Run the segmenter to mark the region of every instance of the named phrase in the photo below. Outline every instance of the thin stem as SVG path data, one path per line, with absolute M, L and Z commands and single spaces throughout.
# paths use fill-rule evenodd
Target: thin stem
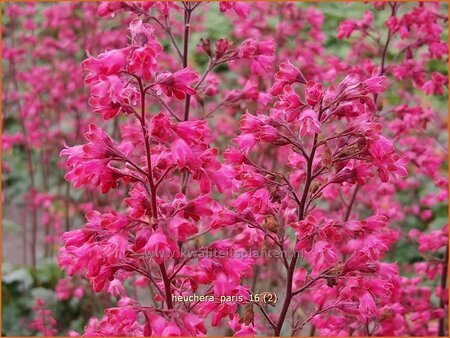
M 367 334 L 367 336 L 371 336 L 371 334 L 369 328 L 369 321 L 367 317 L 366 319 L 365 326 Z
M 324 309 L 318 310 L 315 311 L 312 315 L 299 325 L 298 325 L 294 328 L 292 332 L 292 336 L 294 336 L 296 331 L 300 330 L 309 322 L 316 316 L 329 310 L 337 306 L 335 304 Z
M 385 70 L 385 65 L 387 52 L 388 46 L 389 45 L 392 33 L 390 29 L 389 28 L 387 39 L 382 53 L 381 68 L 380 72 L 380 76 L 384 74 Z
M 114 167 L 110 167 L 110 170 L 112 170 L 123 176 L 126 176 L 134 179 L 140 182 L 146 191 L 148 198 L 150 199 L 153 197 L 151 197 L 152 195 L 150 190 L 146 181 L 138 176 L 122 171 L 119 169 Z
M 152 192 L 152 208 L 153 216 L 157 219 L 156 200 L 156 196 L 154 196 L 154 184 L 153 180 L 152 167 L 150 147 L 150 141 L 148 133 L 148 129 L 146 123 L 146 113 L 145 111 L 146 107 L 146 103 L 142 81 L 140 78 L 138 82 L 141 94 L 141 126 L 144 137 L 144 141 L 146 153 L 147 165 L 147 178 L 151 188 Z
M 274 336 L 280 336 L 281 331 L 293 296 L 292 285 L 293 287 L 293 278 L 295 270 L 296 265 L 299 255 L 297 251 L 295 251 L 287 272 L 287 282 L 284 301 L 281 310 L 276 326 L 274 330 Z M 303 220 L 305 217 L 305 208 L 306 202 L 309 192 L 310 187 L 313 180 L 313 162 L 317 147 L 318 136 L 317 132 L 314 136 L 314 138 L 310 154 L 308 157 L 307 166 L 307 175 L 303 193 L 302 197 L 300 201 L 298 215 L 299 220 Z M 325 109 L 320 108 L 318 119 L 320 120 L 322 114 Z
M 169 22 L 169 18 L 167 14 L 165 17 L 165 25 L 164 29 L 167 33 L 172 43 L 176 50 L 178 57 L 179 55 L 180 60 L 183 60 L 183 56 L 179 48 L 173 35 L 171 31 L 171 27 Z
M 191 3 L 187 2 L 182 2 L 185 8 L 184 15 L 184 26 L 183 53 L 183 68 L 187 67 L 188 61 L 189 44 L 190 26 L 191 16 L 192 12 L 195 7 L 191 7 Z M 190 112 L 190 102 L 191 96 L 186 94 L 184 114 L 184 121 L 188 121 Z M 187 191 L 187 186 L 189 179 L 189 172 L 184 172 L 182 180 L 182 192 L 185 196 Z
M 275 323 L 273 323 L 273 322 L 270 318 L 267 313 L 261 305 L 256 302 L 254 304 L 258 306 L 261 312 L 273 329 L 277 328 L 276 327 Z
M 194 307 L 200 303 L 200 300 L 196 301 L 193 305 L 189 305 L 187 311 L 187 312 L 191 312 Z M 203 294 L 203 296 L 209 295 L 207 294 L 210 293 L 213 288 L 213 285 L 210 285 L 205 291 Z
M 444 262 L 443 262 L 441 279 L 440 288 L 441 289 L 440 302 L 439 306 L 444 312 L 445 313 L 445 303 L 443 298 L 443 294 L 445 290 L 447 282 L 448 268 L 448 263 L 449 247 L 447 244 L 444 258 Z M 438 334 L 438 336 L 444 336 L 445 334 L 445 326 L 444 328 L 445 320 L 445 315 L 443 317 L 439 319 Z
M 353 206 L 355 202 L 356 196 L 358 192 L 359 188 L 359 184 L 356 184 L 354 191 L 353 191 L 351 199 L 349 204 L 345 215 L 344 220 L 346 222 L 349 220 Z
M 136 164 L 133 161 L 128 158 L 124 156 L 116 156 L 118 157 L 113 157 L 112 156 L 111 161 L 117 160 L 118 161 L 125 162 L 129 164 L 139 172 L 142 174 L 146 177 L 148 176 L 148 173 L 146 172 L 142 169 Z
M 137 78 L 139 86 L 141 97 L 141 125 L 144 138 L 147 162 L 147 172 L 148 176 L 147 177 L 150 187 L 151 193 L 152 215 L 154 219 L 158 218 L 157 206 L 156 193 L 156 188 L 153 180 L 152 167 L 150 145 L 150 141 L 147 128 L 146 121 L 146 109 L 145 90 L 141 79 Z M 162 261 L 159 265 L 165 289 L 166 301 L 168 308 L 172 310 L 173 306 L 171 295 L 171 288 L 170 281 L 168 278 L 166 269 L 164 264 Z
M 301 202 L 296 193 L 294 188 L 291 184 L 288 178 L 283 175 L 282 177 L 284 181 L 285 181 L 289 188 L 294 198 L 294 199 L 299 206 L 301 205 Z
M 311 325 L 309 335 L 311 337 L 315 336 L 316 325 L 315 327 L 315 325 Z
M 156 188 L 160 185 L 162 181 L 170 171 L 170 170 L 174 168 L 174 166 L 172 166 L 166 169 L 166 170 L 161 176 L 155 184 L 155 188 Z
M 274 336 L 280 336 L 281 330 L 289 308 L 289 306 L 293 296 L 292 289 L 293 283 L 293 279 L 296 263 L 298 259 L 298 253 L 296 250 L 288 268 L 287 277 L 287 282 L 284 301 L 274 332 Z M 310 159 L 308 162 L 307 178 L 302 198 L 300 202 L 299 217 L 300 220 L 304 219 L 304 209 L 305 203 L 308 193 L 311 182 L 312 159 L 313 159 L 315 151 L 315 143 L 313 149 L 311 153 Z M 315 141 L 317 138 L 315 136 Z
M 172 273 L 168 279 L 171 281 L 172 281 L 181 270 L 193 257 L 190 257 L 186 259 L 181 263 L 180 264 L 175 271 L 172 272 Z
M 214 108 L 204 116 L 205 119 L 208 118 L 215 112 L 220 108 L 226 103 L 226 100 L 224 100 L 221 102 Z
M 386 62 L 387 52 L 393 33 L 391 29 L 389 27 L 385 44 L 382 52 L 381 59 L 381 63 L 380 74 L 378 75 L 382 76 L 385 72 L 386 68 L 385 67 Z M 395 17 L 397 9 L 399 4 L 395 3 L 394 2 L 391 6 L 391 17 Z M 374 100 L 376 103 L 378 96 L 378 94 L 374 94 Z
M 310 204 L 317 198 L 318 198 L 322 191 L 328 186 L 334 183 L 333 181 L 330 181 L 321 186 L 312 196 L 309 200 L 306 206 L 306 210 L 309 210 Z
M 304 291 L 314 284 L 315 282 L 324 277 L 323 275 L 319 275 L 319 276 L 313 279 L 299 289 L 294 292 L 292 292 L 292 295 L 296 295 Z
M 175 119 L 179 122 L 183 121 L 173 112 L 173 111 L 167 104 L 164 100 L 159 97 L 154 90 L 150 90 L 150 92 L 149 94 L 157 100 Z
M 199 81 L 194 88 L 196 91 L 203 82 L 206 78 L 206 77 L 209 73 L 215 67 L 215 63 L 214 63 L 210 61 L 208 67 L 204 73 L 202 77 Z
M 70 231 L 70 215 L 69 211 L 70 203 L 70 183 L 68 182 L 66 182 L 66 189 L 64 201 L 65 207 L 65 228 L 66 232 Z
M 186 241 L 190 241 L 198 238 L 208 233 L 212 230 L 213 230 L 212 228 L 208 228 L 208 229 L 202 232 L 192 236 L 193 237 L 189 237 Z
M 183 5 L 185 5 L 184 18 L 184 28 L 183 51 L 183 68 L 186 68 L 188 63 L 188 55 L 189 43 L 190 27 L 191 15 L 192 11 L 190 3 L 187 3 Z M 187 121 L 189 119 L 190 103 L 190 95 L 186 96 L 185 104 L 184 117 L 184 121 Z

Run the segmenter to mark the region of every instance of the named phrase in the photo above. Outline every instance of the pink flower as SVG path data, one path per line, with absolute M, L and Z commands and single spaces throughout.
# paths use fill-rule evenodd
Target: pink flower
M 204 217 L 211 216 L 213 213 L 211 209 L 212 199 L 206 195 L 201 196 L 192 200 L 187 203 L 180 208 L 180 215 L 187 219 L 191 218 L 193 221 L 197 222 Z
M 161 264 L 162 262 L 167 260 L 171 258 L 177 258 L 180 254 L 178 246 L 173 240 L 169 238 L 162 232 L 157 231 L 152 234 L 148 239 L 148 243 L 144 246 L 143 251 L 147 253 L 151 253 L 153 258 L 157 264 Z
M 84 287 L 80 287 L 76 288 L 73 292 L 73 296 L 78 299 L 80 299 L 84 296 L 85 292 L 85 291 Z
M 297 223 L 292 224 L 292 226 L 296 231 L 299 237 L 296 246 L 296 250 L 300 251 L 300 250 L 304 249 L 307 251 L 311 251 L 318 235 L 316 224 L 317 222 L 314 217 L 309 215 L 306 219 Z
M 254 326 L 250 324 L 249 325 L 241 324 L 240 321 L 239 314 L 235 314 L 232 320 L 230 320 L 228 325 L 229 325 L 231 329 L 235 332 L 234 336 L 238 337 L 241 336 L 245 336 L 247 337 L 254 336 L 257 334 L 256 330 Z
M 180 312 L 175 319 L 168 320 L 150 311 L 145 312 L 146 323 L 143 334 L 147 336 L 160 336 L 164 337 L 169 336 L 201 336 L 207 332 L 202 319 L 191 313 Z
M 352 34 L 358 27 L 358 25 L 352 20 L 348 19 L 339 24 L 338 29 L 337 39 L 349 38 Z
M 228 40 L 224 39 L 218 39 L 215 44 L 215 55 L 217 60 L 219 60 L 225 55 L 228 50 L 229 46 L 229 44 Z
M 377 309 L 376 303 L 374 298 L 372 294 L 369 292 L 365 292 L 359 297 L 360 305 L 360 310 L 362 315 L 370 318 L 371 317 L 376 313 Z
M 311 109 L 305 109 L 301 114 L 299 118 L 301 124 L 300 125 L 300 129 L 299 131 L 302 136 L 308 135 L 312 135 L 316 133 L 320 133 L 321 130 L 319 121 L 317 119 L 317 115 L 315 111 Z
M 285 85 L 283 89 L 283 93 L 279 95 L 279 101 L 275 102 L 275 107 L 286 112 L 286 121 L 291 122 L 299 117 L 301 112 L 306 106 L 301 100 L 301 99 L 293 89 L 290 85 Z
M 171 145 L 172 147 L 172 155 L 173 159 L 177 165 L 181 168 L 185 167 L 185 166 L 194 161 L 195 157 L 190 147 L 183 139 L 179 138 L 173 141 Z
M 209 131 L 205 120 L 196 120 L 194 121 L 185 121 L 172 125 L 172 130 L 177 134 L 173 137 L 181 137 L 190 145 L 198 144 L 202 142 L 208 135 Z
M 362 82 L 365 87 L 367 91 L 367 93 L 379 94 L 385 91 L 386 89 L 386 77 L 382 76 L 372 76 L 372 77 Z
M 447 53 L 448 55 L 448 46 L 446 43 L 440 42 L 431 42 L 429 46 L 429 50 L 432 57 L 438 59 L 442 59 Z
M 163 49 L 156 39 L 154 35 L 154 27 L 148 24 L 142 23 L 142 20 L 133 20 L 129 25 L 129 29 L 131 34 L 132 42 L 132 46 L 144 47 L 146 46 L 151 48 L 156 56 L 162 53 Z
M 211 183 L 215 184 L 219 192 L 223 192 L 225 188 L 231 187 L 231 178 L 232 174 L 217 160 L 218 150 L 216 149 L 208 149 L 197 158 L 200 160 L 198 168 L 193 167 L 193 179 L 200 180 L 200 189 L 202 193 L 206 193 L 210 192 L 211 188 Z
M 243 88 L 238 90 L 239 89 L 232 90 L 227 93 L 224 101 L 227 103 L 232 103 L 236 102 L 240 100 L 255 100 L 259 98 L 259 93 L 256 85 L 253 81 L 249 80 L 251 81 L 247 81 Z
M 211 311 L 213 314 L 211 320 L 211 325 L 214 327 L 218 326 L 222 319 L 226 317 L 232 319 L 236 311 L 237 305 L 239 303 L 243 303 L 248 297 L 248 292 L 242 287 L 232 281 L 223 273 L 218 273 L 214 283 L 215 286 L 214 291 L 214 295 L 219 300 L 223 297 L 230 296 L 231 301 L 231 296 L 235 296 L 234 301 L 218 302 L 206 302 L 199 304 L 199 312 L 204 316 L 208 315 Z
M 270 91 L 273 96 L 279 95 L 283 90 L 286 85 L 290 85 L 297 82 L 299 83 L 306 84 L 307 81 L 302 72 L 287 60 L 286 60 L 281 63 L 279 67 L 279 71 L 275 75 L 275 82 Z
M 152 117 L 152 119 L 150 125 L 150 133 L 151 137 L 159 142 L 168 142 L 170 139 L 172 134 L 171 131 L 172 125 L 168 117 L 164 113 L 160 113 Z
M 90 125 L 90 130 L 84 135 L 90 142 L 83 146 L 66 147 L 59 155 L 68 157 L 66 164 L 70 169 L 64 178 L 69 181 L 73 181 L 75 186 L 79 187 L 90 183 L 101 187 L 101 191 L 104 193 L 108 192 L 112 187 L 117 187 L 118 179 L 122 176 L 114 170 L 108 165 L 114 156 L 123 157 L 123 155 L 116 147 L 106 133 L 95 125 Z
M 89 71 L 89 74 L 86 76 L 85 81 L 87 84 L 91 84 L 99 80 L 99 77 L 103 76 L 114 75 L 118 74 L 123 68 L 125 66 L 127 57 L 129 52 L 129 48 L 123 48 L 125 49 L 111 50 L 107 51 L 103 53 L 99 54 L 98 58 L 93 57 L 88 54 L 88 58 L 82 62 L 82 66 Z
M 171 219 L 169 226 L 175 235 L 178 241 L 185 241 L 188 237 L 193 235 L 197 233 L 198 231 L 197 227 L 192 223 L 183 218 L 178 217 Z
M 360 164 L 362 165 L 355 166 L 353 170 L 354 177 L 356 182 L 357 182 L 361 185 L 364 185 L 367 181 L 370 178 L 374 176 L 370 167 L 371 166 L 369 166 L 365 164 Z
M 383 76 L 374 76 L 362 82 L 359 80 L 358 76 L 354 75 L 347 75 L 344 79 L 339 85 L 338 90 L 338 97 L 343 101 L 349 101 L 359 99 L 364 100 L 364 104 L 365 103 L 373 107 L 373 102 L 371 98 L 367 96 L 370 93 L 377 94 L 383 92 L 386 88 L 386 78 Z
M 163 48 L 159 43 L 154 36 L 154 29 L 151 25 L 142 23 L 142 20 L 135 20 L 130 23 L 129 28 L 131 35 L 133 48 L 130 53 L 130 58 L 128 64 L 128 70 L 130 73 L 140 77 L 147 81 L 153 79 L 158 68 L 157 58 L 162 53 Z
M 124 8 L 125 3 L 123 2 L 112 2 L 104 1 L 106 2 L 101 2 L 98 8 L 98 14 L 103 17 L 106 16 L 111 15 L 123 8 Z
M 40 298 L 36 298 L 35 304 L 31 307 L 34 312 L 35 316 L 34 320 L 30 324 L 30 328 L 40 333 L 44 336 L 54 336 L 58 332 L 56 328 L 57 324 L 55 320 L 52 316 L 52 311 L 45 308 L 45 302 Z
M 9 134 L 3 133 L 2 136 L 2 149 L 5 151 L 9 151 L 7 150 L 11 149 L 14 144 L 21 144 L 24 140 L 23 134 L 22 134 L 18 132 L 13 134 Z
M 174 73 L 166 72 L 168 71 L 163 72 L 157 76 L 157 80 L 158 86 L 164 94 L 170 97 L 173 95 L 180 100 L 185 99 L 186 95 L 195 95 L 196 93 L 195 89 L 190 86 L 192 82 L 197 80 L 199 76 L 189 68 L 185 68 Z
M 125 105 L 133 105 L 138 95 L 131 85 L 126 87 L 122 79 L 116 75 L 112 75 L 108 76 L 102 76 L 95 82 L 91 86 L 91 96 L 88 103 L 93 107 L 95 112 L 101 113 L 104 119 L 107 120 L 115 117 L 123 110 Z
M 394 149 L 392 141 L 388 139 L 383 136 L 380 136 L 377 140 L 371 141 L 369 145 L 369 150 L 372 156 L 374 156 L 376 159 L 381 160 L 385 158 L 394 153 Z
M 149 46 L 137 48 L 130 52 L 130 60 L 128 64 L 128 72 L 142 78 L 147 81 L 152 79 L 155 75 L 158 68 L 157 57 L 159 53 L 157 53 L 158 51 Z
M 107 291 L 114 297 L 122 296 L 125 295 L 125 289 L 123 285 L 122 281 L 121 281 L 117 279 L 113 279 L 109 284 Z
M 433 216 L 433 214 L 432 210 L 425 210 L 421 213 L 420 218 L 424 221 L 431 220 Z
M 114 156 L 120 156 L 120 151 L 116 147 L 112 140 L 107 133 L 100 128 L 94 124 L 90 124 L 89 127 L 89 131 L 85 133 L 85 138 L 90 142 L 83 146 L 83 150 L 86 158 L 99 159 L 108 159 Z
M 217 78 L 213 75 L 209 75 L 206 80 L 206 86 L 204 90 L 205 95 L 210 96 L 214 96 L 218 94 L 219 92 L 219 82 Z
M 323 88 L 321 84 L 313 82 L 314 81 L 308 81 L 307 83 L 305 92 L 306 96 L 306 101 L 310 106 L 314 106 L 321 100 L 323 91 Z
M 431 252 L 435 252 L 444 247 L 448 239 L 448 233 L 447 226 L 444 226 L 444 228 L 440 230 L 434 230 L 429 233 L 424 233 L 420 234 L 418 240 L 419 246 L 419 250 L 422 252 L 430 251 Z
M 319 272 L 324 270 L 336 264 L 338 260 L 338 255 L 337 257 L 336 249 L 331 244 L 324 241 L 319 241 L 315 243 L 313 250 L 310 254 L 309 258 L 313 266 L 314 276 Z
M 446 84 L 448 87 L 448 78 L 442 74 L 438 72 L 434 72 L 433 71 L 431 80 L 425 82 L 423 86 L 422 85 L 422 89 L 426 94 L 427 95 L 443 95 L 443 88 Z
M 383 182 L 387 182 L 389 179 L 389 174 L 393 174 L 391 175 L 395 178 L 400 177 L 405 177 L 409 174 L 406 169 L 406 166 L 409 160 L 408 158 L 402 158 L 398 155 L 394 153 L 390 157 L 386 157 L 381 160 L 374 161 L 374 165 L 378 168 L 377 172 Z
M 230 10 L 233 10 L 240 18 L 245 19 L 247 18 L 251 10 L 251 6 L 246 3 L 242 2 L 226 1 L 220 1 L 219 3 L 219 7 L 221 12 L 226 12 Z
M 365 11 L 363 19 L 359 20 L 354 20 L 348 19 L 339 24 L 337 37 L 338 39 L 349 38 L 355 30 L 359 30 L 364 32 L 372 25 L 373 21 L 373 11 Z
M 274 42 L 272 39 L 258 42 L 253 39 L 246 39 L 241 45 L 238 50 L 238 57 L 241 59 L 251 60 L 251 69 L 254 74 L 259 74 L 265 70 L 269 70 L 272 66 L 273 61 L 274 57 Z
M 62 279 L 58 281 L 58 282 L 55 289 L 57 299 L 60 300 L 66 300 L 70 298 L 72 293 L 70 288 L 69 285 L 69 280 L 67 279 Z

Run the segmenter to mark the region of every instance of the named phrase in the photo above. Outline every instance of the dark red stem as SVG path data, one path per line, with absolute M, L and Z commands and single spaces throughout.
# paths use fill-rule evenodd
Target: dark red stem
M 440 286 L 441 290 L 440 301 L 440 308 L 444 310 L 444 314 L 442 318 L 440 319 L 439 320 L 438 332 L 438 336 L 445 336 L 445 313 L 446 315 L 445 307 L 445 303 L 443 298 L 443 294 L 447 284 L 448 270 L 448 260 L 449 248 L 447 244 L 446 248 L 442 270 L 441 281 Z
M 145 146 L 147 162 L 147 179 L 149 183 L 150 187 L 151 196 L 152 212 L 152 217 L 156 220 L 158 217 L 157 207 L 156 192 L 156 187 L 153 179 L 152 168 L 150 145 L 150 140 L 146 123 L 146 107 L 145 92 L 143 84 L 141 79 L 137 78 L 139 86 L 141 97 L 141 117 L 140 121 L 144 138 L 144 142 Z M 159 266 L 161 274 L 164 284 L 165 288 L 166 302 L 169 309 L 173 308 L 171 293 L 171 287 L 170 283 L 164 263 L 160 263 Z
M 191 15 L 192 11 L 190 3 L 185 3 L 184 22 L 184 28 L 183 51 L 183 68 L 187 67 L 188 61 L 188 53 L 189 43 L 190 27 Z M 185 102 L 184 119 L 186 122 L 189 118 L 190 106 L 190 95 L 187 95 L 186 98 Z
M 296 250 L 289 265 L 287 273 L 287 281 L 285 295 L 283 304 L 274 331 L 274 336 L 280 336 L 281 330 L 283 326 L 290 304 L 294 295 L 292 290 L 293 280 L 296 265 L 299 255 Z M 317 146 L 318 134 L 315 134 L 311 152 L 308 158 L 307 165 L 307 175 L 304 189 L 302 197 L 300 201 L 299 208 L 299 220 L 303 220 L 305 217 L 305 208 L 306 202 L 311 184 L 314 179 L 312 171 L 313 169 L 313 162 Z M 318 115 L 319 121 L 323 111 L 322 108 Z

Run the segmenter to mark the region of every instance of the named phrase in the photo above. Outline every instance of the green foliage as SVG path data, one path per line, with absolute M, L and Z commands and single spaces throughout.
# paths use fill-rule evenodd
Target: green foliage
M 58 335 L 67 335 L 69 330 L 74 330 L 81 333 L 87 320 L 93 315 L 99 315 L 96 308 L 89 305 L 96 298 L 91 295 L 81 299 L 72 298 L 68 300 L 62 301 L 57 300 L 55 291 L 55 286 L 62 277 L 62 273 L 56 262 L 48 260 L 41 263 L 34 270 L 30 267 L 23 267 L 13 270 L 4 267 L 2 279 L 2 307 L 3 311 L 2 320 L 2 335 L 7 336 L 29 336 L 37 333 L 29 329 L 28 325 L 33 319 L 33 311 L 31 309 L 37 297 L 45 300 L 46 308 L 52 310 L 52 315 L 58 324 Z

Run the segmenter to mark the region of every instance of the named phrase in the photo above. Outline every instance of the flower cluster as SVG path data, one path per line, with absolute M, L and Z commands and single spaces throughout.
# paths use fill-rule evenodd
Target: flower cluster
M 68 274 L 55 285 L 58 302 L 75 302 L 101 293 L 101 315 L 86 314 L 85 336 L 197 336 L 216 334 L 243 336 L 270 335 L 372 336 L 445 335 L 448 309 L 448 223 L 446 218 L 448 194 L 446 131 L 446 114 L 441 113 L 449 89 L 445 61 L 449 52 L 443 34 L 448 24 L 443 5 L 433 3 L 413 4 L 389 2 L 369 3 L 359 19 L 338 19 L 318 5 L 300 5 L 294 2 L 143 2 L 125 1 L 94 4 L 61 4 L 45 7 L 42 24 L 33 5 L 7 7 L 11 44 L 3 49 L 13 81 L 3 97 L 8 111 L 16 108 L 17 127 L 2 136 L 4 150 L 9 154 L 23 148 L 31 184 L 24 200 L 32 213 L 34 234 L 42 223 L 47 243 L 44 256 L 51 256 L 51 242 L 60 237 L 58 264 Z M 56 325 L 44 303 L 38 299 L 32 329 L 47 335 L 56 335 Z M 214 10 L 226 32 L 217 33 L 209 15 Z M 7 185 L 15 179 L 12 161 L 4 164 Z M 55 163 L 65 170 L 65 174 L 49 178 Z M 27 27 L 27 34 L 13 31 L 18 22 Z M 40 61 L 25 68 L 31 56 Z M 71 335 L 83 334 L 63 327 Z M 32 48 L 38 41 L 45 48 Z
M 57 324 L 55 320 L 52 316 L 51 310 L 45 309 L 45 302 L 41 298 L 37 298 L 35 303 L 32 308 L 35 314 L 35 318 L 33 322 L 30 323 L 30 328 L 40 333 L 44 336 L 54 336 L 58 332 L 56 328 L 56 324 Z
M 83 228 L 67 232 L 61 236 L 65 247 L 59 258 L 60 263 L 71 275 L 83 271 L 96 292 L 105 291 L 124 301 L 126 292 L 123 284 L 136 273 L 158 290 L 155 301 L 164 304 L 170 311 L 163 315 L 150 309 L 134 310 L 125 301 L 123 308 L 109 309 L 104 320 L 88 329 L 104 334 L 117 335 L 126 332 L 150 332 L 155 335 L 173 332 L 196 335 L 205 331 L 201 318 L 193 314 L 185 313 L 187 323 L 198 322 L 189 330 L 179 322 L 181 317 L 172 300 L 172 295 L 187 293 L 187 279 L 193 292 L 200 284 L 223 283 L 222 289 L 209 290 L 217 297 L 234 293 L 248 297 L 248 291 L 239 284 L 242 277 L 250 271 L 251 260 L 198 258 L 198 266 L 188 264 L 188 260 L 182 260 L 180 250 L 182 243 L 187 243 L 203 229 L 209 229 L 218 204 L 210 197 L 213 187 L 219 192 L 232 188 L 231 171 L 218 160 L 218 150 L 210 146 L 211 134 L 205 120 L 177 121 L 170 117 L 170 113 L 164 104 L 161 112 L 148 118 L 147 96 L 157 101 L 174 99 L 181 100 L 195 94 L 199 76 L 187 67 L 173 72 L 159 69 L 157 60 L 163 49 L 153 35 L 154 28 L 138 19 L 130 23 L 131 42 L 127 48 L 106 51 L 97 57 L 91 56 L 82 64 L 88 72 L 85 81 L 91 88 L 90 105 L 106 119 L 115 118 L 121 111 L 131 117 L 120 143 L 114 142 L 106 132 L 92 123 L 84 136 L 89 143 L 66 148 L 61 153 L 69 169 L 66 178 L 79 188 L 86 185 L 97 186 L 103 194 L 119 187 L 120 182 L 129 185 L 129 197 L 125 199 L 127 208 L 124 214 L 113 210 L 109 212 L 89 211 L 86 215 L 88 222 Z M 212 324 L 217 326 L 222 318 L 235 314 L 237 303 L 220 306 L 198 306 L 196 311 L 204 316 L 214 311 Z M 209 252 L 231 248 L 232 241 L 217 241 L 210 244 L 203 249 Z M 145 326 L 138 325 L 137 318 L 143 313 L 146 320 Z M 130 319 L 117 327 L 117 317 Z M 158 280 L 152 277 L 156 266 L 161 276 Z M 187 183 L 189 179 L 197 184 L 198 188 Z M 159 193 L 164 188 L 169 190 L 168 194 Z M 160 326 L 152 324 L 161 320 Z
M 381 50 L 381 66 L 365 59 L 363 68 L 340 62 L 309 42 L 318 55 L 334 67 L 334 71 L 324 73 L 322 66 L 313 61 L 314 53 L 302 55 L 296 62 L 288 52 L 275 56 L 275 44 L 284 45 L 282 38 L 274 39 L 259 31 L 251 38 L 245 38 L 245 27 L 268 9 L 262 4 L 252 16 L 248 5 L 221 2 L 220 11 L 234 10 L 238 17 L 248 19 L 238 25 L 235 33 L 245 41 L 236 47 L 227 40 L 201 40 L 198 50 L 209 58 L 209 64 L 201 77 L 189 66 L 186 49 L 180 49 L 167 20 L 171 11 L 179 11 L 180 7 L 158 6 L 154 15 L 145 4 L 122 3 L 100 7 L 102 16 L 124 10 L 134 17 L 129 23 L 130 41 L 126 47 L 106 50 L 97 57 L 90 56 L 82 63 L 88 74 L 85 80 L 91 91 L 90 105 L 107 120 L 126 114 L 128 121 L 121 130 L 120 142 L 115 141 L 103 130 L 93 124 L 85 135 L 88 143 L 63 150 L 69 170 L 66 178 L 77 186 L 92 185 L 107 193 L 123 184 L 129 188 L 124 210 L 90 211 L 86 214 L 88 222 L 83 228 L 65 233 L 59 262 L 71 274 L 84 273 L 96 292 L 104 291 L 119 299 L 118 307 L 107 310 L 103 319 L 90 322 L 85 332 L 91 334 L 201 335 L 207 332 L 202 320 L 210 315 L 212 327 L 221 326 L 225 318 L 237 335 L 262 333 L 282 334 L 287 314 L 307 302 L 310 316 L 291 322 L 292 335 L 310 324 L 322 334 L 401 334 L 408 332 L 406 315 L 443 321 L 445 299 L 436 309 L 429 298 L 423 301 L 429 307 L 420 313 L 400 298 L 398 288 L 406 284 L 405 298 L 421 289 L 420 279 L 413 281 L 400 275 L 401 265 L 384 262 L 393 245 L 401 239 L 402 231 L 393 224 L 404 219 L 397 207 L 386 208 L 387 203 L 395 203 L 395 186 L 403 189 L 412 159 L 420 162 L 420 144 L 410 149 L 396 139 L 420 123 L 426 127 L 432 115 L 421 108 L 396 107 L 394 120 L 386 119 L 379 99 L 391 85 L 388 74 L 397 79 L 405 79 L 395 64 L 386 65 L 386 54 Z M 244 281 L 258 278 L 257 269 L 270 265 L 274 270 L 262 270 L 265 278 L 276 279 L 276 271 L 285 269 L 287 279 L 278 317 L 252 299 L 252 287 Z M 223 153 L 224 162 L 219 160 L 219 150 L 211 146 L 221 134 L 210 129 L 205 119 L 223 109 L 239 120 L 239 131 Z M 211 102 L 220 95 L 215 67 L 226 63 L 233 70 L 245 69 L 241 89 L 225 92 L 219 104 Z M 338 38 L 348 38 L 357 30 L 370 39 L 374 27 L 373 12 L 368 11 L 360 22 L 348 20 L 339 25 Z M 181 67 L 172 59 L 164 69 L 166 54 L 155 35 L 159 28 L 143 22 L 143 18 L 155 20 L 169 36 L 183 63 Z M 446 232 L 410 233 L 419 242 L 419 250 L 441 250 L 447 239 Z M 149 285 L 154 292 L 154 306 L 145 307 L 127 293 L 127 284 L 139 287 Z M 428 83 L 413 76 L 416 87 L 431 95 L 443 93 L 444 76 L 436 71 Z M 406 16 L 394 25 L 397 5 L 389 4 L 393 14 L 387 25 L 390 32 L 386 47 L 403 26 L 414 25 Z M 314 10 L 307 14 L 311 34 L 321 40 L 321 20 L 313 20 Z M 174 299 L 197 292 L 211 300 L 187 302 L 183 308 Z M 185 3 L 185 27 L 190 27 L 190 18 L 198 5 Z M 427 176 L 441 165 L 440 161 L 425 164 L 425 154 L 423 160 Z M 388 313 L 397 313 L 403 325 L 395 326 Z M 150 117 L 148 100 L 160 106 Z M 359 214 L 357 203 L 365 204 L 370 213 Z M 197 241 L 207 233 L 214 237 L 209 242 Z M 235 317 L 239 307 L 246 307 L 244 317 Z M 438 32 L 422 44 L 441 39 Z M 297 11 L 290 5 L 284 5 L 280 11 Z M 370 191 L 375 195 L 363 199 L 361 193 Z M 308 70 L 296 65 L 311 62 Z M 423 333 L 437 332 L 435 325 Z M 257 251 L 257 257 L 248 256 L 252 249 Z M 257 102 L 257 107 L 245 102 L 250 99 Z M 272 69 L 274 61 L 279 63 L 277 72 Z

